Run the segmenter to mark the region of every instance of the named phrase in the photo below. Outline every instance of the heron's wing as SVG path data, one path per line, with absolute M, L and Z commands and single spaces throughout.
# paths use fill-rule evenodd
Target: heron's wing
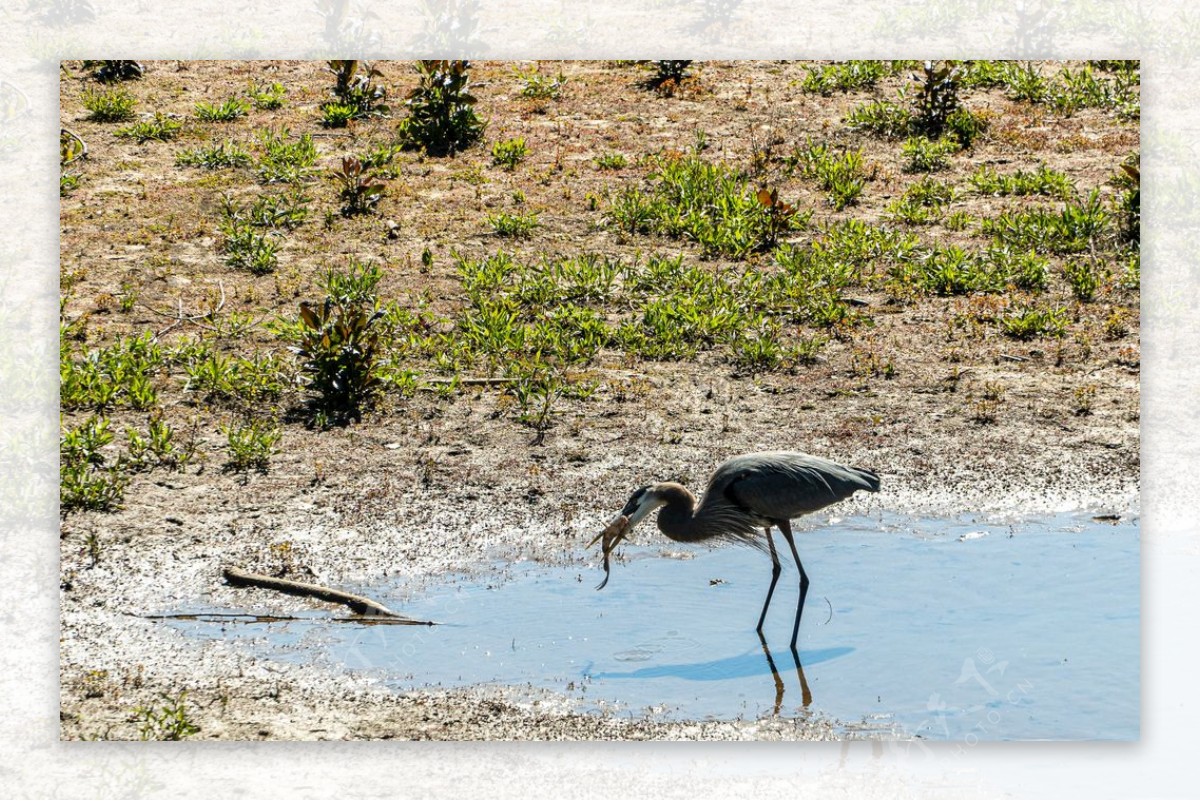
M 732 503 L 761 517 L 773 520 L 790 519 L 818 510 L 848 497 L 858 490 L 876 491 L 879 486 L 879 477 L 870 471 L 841 465 L 827 460 L 796 453 L 780 453 L 750 454 L 723 464 L 710 490 L 719 492 Z

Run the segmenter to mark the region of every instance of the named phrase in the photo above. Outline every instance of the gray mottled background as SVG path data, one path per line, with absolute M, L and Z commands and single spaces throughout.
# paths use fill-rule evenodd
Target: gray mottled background
M 1199 368 L 1194 305 L 1200 286 L 1195 260 L 1200 237 L 1195 144 L 1200 94 L 1200 10 L 1186 3 L 1121 0 L 1029 0 L 1023 3 L 973 1 L 629 0 L 601 3 L 558 0 L 273 0 L 152 3 L 148 0 L 0 0 L 0 420 L 0 795 L 7 797 L 485 797 L 596 796 L 703 797 L 1180 796 L 1195 794 L 1194 717 L 1200 712 L 1196 616 L 1200 547 L 1195 528 Z M 686 55 L 695 58 L 923 58 L 936 57 L 1139 58 L 1143 60 L 1143 583 L 1142 742 L 1135 744 L 689 744 L 343 744 L 59 743 L 58 738 L 56 380 L 58 219 L 55 189 L 59 58 L 186 58 L 462 57 L 496 58 L 621 58 Z

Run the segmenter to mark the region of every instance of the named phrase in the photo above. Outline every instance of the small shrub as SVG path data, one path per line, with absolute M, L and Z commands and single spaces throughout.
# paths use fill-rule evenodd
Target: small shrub
M 334 128 L 346 127 L 350 122 L 359 116 L 358 110 L 353 105 L 332 101 L 321 105 L 322 123 L 325 127 Z
M 90 113 L 88 119 L 98 122 L 119 122 L 128 120 L 132 118 L 136 100 L 124 89 L 102 90 L 86 89 L 83 93 L 82 98 L 83 105 Z
M 386 89 L 375 83 L 375 79 L 383 74 L 368 63 L 352 60 L 329 60 L 328 67 L 335 77 L 335 86 L 332 92 L 334 99 L 321 105 L 323 123 L 328 127 L 343 127 L 351 120 L 384 113 L 388 108 L 381 103 L 386 96 Z
M 405 102 L 410 114 L 401 124 L 399 131 L 401 139 L 408 147 L 421 148 L 433 156 L 453 155 L 481 138 L 485 125 L 474 109 L 476 99 L 467 91 L 469 62 L 465 60 L 427 60 L 417 62 L 417 70 L 420 76 L 418 85 L 409 95 Z
M 93 74 L 97 81 L 108 83 L 140 79 L 144 73 L 144 68 L 139 62 L 131 60 L 101 60 L 97 61 L 84 61 L 84 67 L 97 66 Z
M 1076 388 L 1073 392 L 1073 400 L 1074 402 L 1072 411 L 1075 416 L 1088 416 L 1092 414 L 1094 406 L 1097 389 L 1096 385 L 1092 384 L 1088 384 Z
M 1074 296 L 1082 302 L 1089 302 L 1093 300 L 1097 292 L 1104 283 L 1108 276 L 1103 264 L 1097 260 L 1089 257 L 1068 259 L 1063 266 L 1063 274 L 1071 288 Z
M 927 177 L 910 185 L 901 197 L 889 203 L 885 210 L 896 219 L 911 224 L 928 224 L 941 219 L 945 206 L 950 203 L 954 196 L 953 186 Z
M 338 193 L 343 203 L 341 213 L 346 216 L 371 212 L 382 198 L 386 184 L 365 171 L 361 160 L 353 157 L 343 157 L 340 170 L 332 171 L 331 176 L 338 188 Z
M 655 75 L 649 80 L 653 88 L 658 88 L 670 81 L 676 85 L 681 82 L 686 75 L 686 71 L 692 62 L 691 60 L 651 60 L 651 64 L 655 70 Z
M 988 195 L 1003 196 L 1014 195 L 1018 196 L 1035 195 L 1043 195 L 1065 199 L 1070 198 L 1074 193 L 1074 184 L 1066 174 L 1049 168 L 1042 163 L 1034 173 L 1018 170 L 1010 175 L 1001 175 L 987 165 L 981 165 L 970 178 L 971 184 L 980 192 Z
M 221 229 L 226 238 L 223 247 L 226 264 L 237 269 L 243 269 L 255 275 L 264 275 L 274 271 L 278 262 L 278 245 L 272 232 L 260 233 L 247 223 L 239 221 L 230 221 Z
M 966 108 L 960 106 L 947 117 L 945 128 L 945 136 L 956 141 L 961 149 L 967 149 L 971 147 L 976 139 L 988 128 L 987 120 L 983 117 L 970 111 Z
M 335 303 L 344 307 L 361 306 L 373 307 L 377 299 L 377 287 L 383 276 L 382 267 L 374 263 L 364 263 L 352 258 L 346 269 L 341 271 L 331 268 L 324 275 L 321 285 L 327 295 Z
M 66 428 L 60 436 L 60 514 L 80 509 L 99 511 L 111 511 L 119 506 L 129 480 L 120 463 L 109 465 L 100 450 L 114 440 L 107 418 L 92 416 L 75 428 Z
M 940 137 L 945 130 L 951 115 L 961 107 L 958 92 L 960 85 L 961 69 L 948 62 L 939 64 L 932 61 L 925 61 L 923 67 L 923 74 L 911 76 L 918 85 L 918 92 L 913 101 L 914 124 L 917 129 L 928 136 L 935 138 Z
M 315 308 L 305 302 L 300 305 L 300 320 L 292 335 L 297 343 L 292 349 L 301 360 L 300 370 L 310 391 L 316 393 L 315 404 L 321 414 L 336 422 L 361 418 L 361 412 L 371 404 L 382 385 L 379 368 L 383 353 L 383 345 L 377 323 L 383 316 L 383 312 L 372 312 L 357 304 L 341 304 L 328 297 L 321 308 Z
M 1140 247 L 1140 170 L 1136 153 L 1123 164 L 1115 182 L 1120 189 L 1116 202 L 1116 212 L 1118 227 L 1118 238 L 1121 243 L 1136 248 Z

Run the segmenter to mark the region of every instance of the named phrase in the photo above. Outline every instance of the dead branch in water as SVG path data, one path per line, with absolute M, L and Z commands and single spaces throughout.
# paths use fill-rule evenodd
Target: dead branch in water
M 222 575 L 231 586 L 251 586 L 274 590 L 289 594 L 317 598 L 322 600 L 346 605 L 358 614 L 369 617 L 373 616 L 393 618 L 417 625 L 434 625 L 429 621 L 418 621 L 396 613 L 372 599 L 319 585 L 300 582 L 247 572 L 234 567 L 225 567 Z

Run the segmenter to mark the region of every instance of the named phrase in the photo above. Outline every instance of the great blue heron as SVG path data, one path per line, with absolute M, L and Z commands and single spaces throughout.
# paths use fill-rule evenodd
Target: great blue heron
M 765 452 L 736 456 L 718 465 L 699 504 L 686 487 L 674 482 L 655 483 L 635 491 L 622 511 L 588 547 L 603 539 L 605 579 L 596 589 L 601 589 L 608 583 L 611 553 L 642 519 L 658 508 L 657 526 L 669 538 L 683 543 L 725 539 L 762 548 L 761 529 L 772 560 L 772 578 L 757 626 L 760 637 L 770 601 L 782 570 L 770 529 L 777 526 L 787 542 L 799 571 L 800 590 L 791 644 L 795 653 L 799 626 L 809 583 L 794 542 L 790 520 L 850 497 L 856 490 L 879 491 L 880 477 L 871 470 L 845 466 L 825 459 L 797 452 Z

